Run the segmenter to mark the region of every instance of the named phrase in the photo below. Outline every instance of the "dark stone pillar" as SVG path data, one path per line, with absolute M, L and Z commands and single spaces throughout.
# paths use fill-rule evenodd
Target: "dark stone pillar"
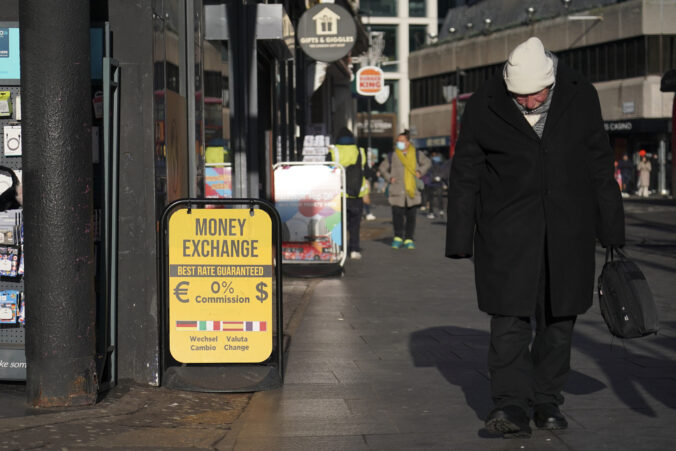
M 229 62 L 231 74 L 231 149 L 233 153 L 233 196 L 241 198 L 260 198 L 258 166 L 258 92 L 256 32 L 257 3 L 230 2 L 226 8 L 229 33 L 230 33 Z
M 21 68 L 25 246 L 25 259 L 27 389 L 28 403 L 40 407 L 85 405 L 95 403 L 97 392 L 97 378 L 95 370 L 95 310 L 92 205 L 92 177 L 89 9 L 89 0 L 23 0 L 19 3 Z
M 156 182 L 155 141 L 155 126 L 162 117 L 154 115 L 154 62 L 163 62 L 164 33 L 162 29 L 164 10 L 153 11 L 152 0 L 130 1 L 108 1 L 110 28 L 114 37 L 112 53 L 119 62 L 121 70 L 120 97 L 120 149 L 118 274 L 117 313 L 117 358 L 118 380 L 129 379 L 139 383 L 159 385 L 159 301 L 158 284 L 159 258 L 157 249 L 159 237 L 157 224 L 166 194 Z M 158 55 L 153 54 L 153 29 L 156 33 Z M 158 104 L 163 104 L 165 98 L 158 96 Z

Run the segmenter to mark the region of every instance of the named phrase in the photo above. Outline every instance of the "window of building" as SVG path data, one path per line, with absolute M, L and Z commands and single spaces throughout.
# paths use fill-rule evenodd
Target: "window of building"
M 374 16 L 397 17 L 397 0 L 361 0 L 359 8 L 362 15 L 367 16 Z
M 449 9 L 464 5 L 464 1 L 454 0 L 437 0 L 438 10 L 438 16 L 440 19 L 444 19 Z
M 555 52 L 560 61 L 579 72 L 591 82 L 599 82 L 651 75 L 662 75 L 664 71 L 676 65 L 676 35 L 663 35 L 661 36 L 643 36 L 596 45 Z M 411 80 L 411 107 L 417 108 L 445 103 L 443 96 L 443 86 L 455 83 L 455 71 L 435 76 Z M 465 74 L 461 79 L 461 92 L 466 93 L 475 91 L 485 83 L 494 73 L 501 71 L 504 63 L 499 63 L 494 65 L 471 68 L 463 70 Z
M 385 43 L 382 56 L 383 56 L 384 60 L 382 67 L 382 71 L 395 72 L 398 70 L 397 53 L 397 25 L 374 25 L 370 27 L 372 31 L 379 31 L 383 32 L 383 36 Z
M 420 48 L 425 45 L 426 41 L 427 33 L 427 27 L 423 25 L 411 25 L 409 28 L 409 51 L 412 52 Z
M 425 17 L 426 13 L 425 2 L 424 0 L 409 0 L 409 17 Z

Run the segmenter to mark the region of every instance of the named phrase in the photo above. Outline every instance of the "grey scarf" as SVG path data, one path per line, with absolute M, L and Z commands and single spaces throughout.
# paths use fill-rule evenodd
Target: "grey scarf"
M 541 115 L 537 122 L 532 126 L 538 137 L 542 138 L 548 111 L 550 107 L 556 83 L 556 80 L 549 90 L 547 98 L 543 104 L 532 110 L 528 110 L 521 105 L 514 98 L 513 101 L 518 109 L 524 116 L 533 115 Z M 546 50 L 546 54 L 552 59 L 554 74 L 557 72 L 558 58 L 552 53 Z

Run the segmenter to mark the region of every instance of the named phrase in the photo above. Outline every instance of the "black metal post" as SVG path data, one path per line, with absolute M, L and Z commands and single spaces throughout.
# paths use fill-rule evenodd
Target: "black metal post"
M 286 161 L 295 161 L 296 157 L 296 144 L 295 140 L 296 128 L 296 101 L 294 85 L 295 87 L 295 60 L 291 60 L 287 62 L 287 103 L 288 113 L 286 125 L 287 127 L 287 138 L 288 140 Z
M 25 291 L 27 299 L 26 342 L 27 372 L 27 397 L 30 404 L 40 407 L 85 405 L 95 403 L 98 388 L 95 366 L 95 314 L 93 230 L 92 177 L 90 65 L 90 2 L 86 0 L 22 0 L 19 5 L 21 66 L 24 203 L 25 241 Z
M 259 194 L 258 179 L 258 120 L 258 104 L 257 91 L 258 85 L 257 72 L 256 23 L 256 4 L 236 1 L 228 3 L 226 10 L 228 25 L 230 32 L 229 63 L 233 81 L 231 88 L 232 96 L 231 121 L 231 146 L 233 151 L 234 161 L 233 195 L 240 198 L 253 197 L 257 198 Z
M 367 127 L 368 133 L 367 148 L 367 152 L 370 152 L 370 150 L 372 143 L 372 128 L 371 124 L 372 118 L 372 107 L 371 103 L 372 101 L 372 97 L 370 94 L 367 98 L 367 103 L 368 113 L 367 118 L 368 122 Z

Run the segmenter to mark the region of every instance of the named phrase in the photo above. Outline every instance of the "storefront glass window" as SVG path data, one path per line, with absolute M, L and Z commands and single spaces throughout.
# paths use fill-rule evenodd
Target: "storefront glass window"
M 397 17 L 397 0 L 362 0 L 359 7 L 362 15 L 367 16 L 374 16 Z
M 426 12 L 425 7 L 425 0 L 409 0 L 409 17 L 425 17 Z
M 409 51 L 412 52 L 420 48 L 425 45 L 426 41 L 427 33 L 427 27 L 419 25 L 413 25 L 409 27 Z
M 384 38 L 385 44 L 382 55 L 383 59 L 382 70 L 388 72 L 395 72 L 398 70 L 397 55 L 397 25 L 375 25 L 371 27 L 372 31 L 380 31 L 384 33 Z
M 385 85 L 389 90 L 389 95 L 383 103 L 381 103 L 372 97 L 371 100 L 371 111 L 374 113 L 397 113 L 398 95 L 398 80 L 386 80 Z M 359 96 L 358 101 L 358 113 L 366 113 L 368 110 L 368 96 Z

